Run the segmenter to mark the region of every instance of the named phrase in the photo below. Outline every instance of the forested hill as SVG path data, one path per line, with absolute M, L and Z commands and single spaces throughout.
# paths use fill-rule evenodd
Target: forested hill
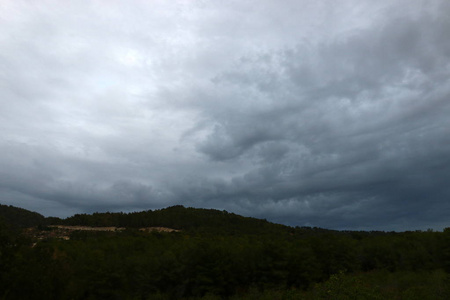
M 21 228 L 32 227 L 45 224 L 47 221 L 45 217 L 38 213 L 30 211 L 25 209 L 12 206 L 4 205 L 0 204 L 0 220 L 1 220 L 14 227 Z
M 265 220 L 241 216 L 233 213 L 212 209 L 187 208 L 179 205 L 163 209 L 129 213 L 110 213 L 78 214 L 63 220 L 61 220 L 61 224 L 66 225 L 105 226 L 113 226 L 131 228 L 154 227 L 167 227 L 180 230 L 202 233 L 237 234 L 265 234 L 287 232 L 293 228 L 290 227 L 272 223 Z
M 285 226 L 258 219 L 245 217 L 219 210 L 188 208 L 176 206 L 158 210 L 129 213 L 108 213 L 78 214 L 65 219 L 49 218 L 23 209 L 2 205 L 0 209 L 0 259 L 0 299 L 168 299 L 281 299 L 450 299 L 450 227 L 442 232 L 427 231 L 393 232 L 362 232 L 340 231 Z M 181 230 L 163 232 L 133 229 L 145 227 L 167 227 Z M 63 226 L 48 226 L 44 225 L 73 225 L 90 226 L 88 230 L 65 230 Z M 109 231 L 92 230 L 92 227 L 109 228 L 115 228 Z M 5 226 L 5 221 L 15 226 Z
M 194 230 L 200 232 L 241 233 L 255 233 L 285 231 L 291 227 L 278 224 L 271 223 L 265 220 L 241 216 L 233 213 L 212 209 L 185 208 L 184 206 L 179 205 L 157 210 L 150 210 L 138 212 L 126 213 L 111 213 L 111 212 L 87 214 L 79 214 L 63 219 L 53 217 L 47 218 L 38 213 L 21 208 L 0 204 L 0 217 L 7 223 L 15 227 L 23 228 L 44 225 L 75 225 L 99 227 L 110 226 L 130 228 L 155 227 L 159 226 L 188 231 Z
M 276 234 L 308 233 L 331 232 L 333 231 L 317 228 L 295 228 L 279 224 L 271 223 L 266 220 L 242 216 L 224 211 L 212 209 L 205 209 L 186 207 L 178 205 L 162 209 L 128 213 L 111 213 L 111 212 L 87 214 L 79 214 L 63 219 L 52 217 L 46 218 L 38 213 L 29 211 L 25 209 L 4 205 L 0 205 L 0 218 L 14 227 L 22 228 L 46 225 L 67 225 L 101 227 L 106 227 L 111 226 L 129 228 L 158 227 L 166 227 L 189 232 L 219 234 Z

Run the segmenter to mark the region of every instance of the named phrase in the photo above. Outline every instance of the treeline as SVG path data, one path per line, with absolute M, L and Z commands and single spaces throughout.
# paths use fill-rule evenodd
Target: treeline
M 41 225 L 48 223 L 45 217 L 38 213 L 29 211 L 25 209 L 12 206 L 4 205 L 0 204 L 0 220 L 2 220 L 11 226 L 18 228 L 23 228 Z
M 271 223 L 265 220 L 240 216 L 229 212 L 210 209 L 185 208 L 184 206 L 178 205 L 163 209 L 129 213 L 110 213 L 78 214 L 63 220 L 60 220 L 59 224 L 67 225 L 104 226 L 113 226 L 131 228 L 156 227 L 165 227 L 192 232 L 192 231 L 205 233 L 224 234 L 259 234 L 284 233 L 291 227 Z
M 128 214 L 105 214 L 79 215 L 60 221 L 70 225 L 116 226 L 129 228 L 121 232 L 73 232 L 69 241 L 54 239 L 37 242 L 26 238 L 4 223 L 0 227 L 0 299 L 228 299 L 385 299 L 389 298 L 406 299 L 427 295 L 434 299 L 448 299 L 448 276 L 445 272 L 450 272 L 450 228 L 442 232 L 426 231 L 404 232 L 344 232 L 307 228 L 295 228 L 273 224 L 267 221 L 243 217 L 221 211 L 185 208 L 178 206 L 162 210 Z M 182 230 L 175 233 L 143 233 L 136 228 L 147 226 L 164 226 Z M 123 223 L 113 223 L 122 218 Z M 140 216 L 133 221 L 131 216 Z M 431 284 L 431 277 L 436 283 Z

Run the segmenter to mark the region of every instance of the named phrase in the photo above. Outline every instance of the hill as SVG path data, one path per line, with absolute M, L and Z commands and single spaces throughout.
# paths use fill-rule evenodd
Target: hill
M 55 217 L 45 217 L 38 213 L 21 208 L 0 204 L 0 220 L 2 220 L 11 226 L 18 228 L 40 227 L 52 225 L 102 227 L 116 227 L 132 229 L 155 227 L 170 228 L 187 232 L 201 234 L 250 235 L 261 235 L 312 234 L 335 232 L 336 231 L 318 228 L 302 227 L 298 227 L 294 228 L 289 226 L 273 223 L 263 219 L 242 216 L 222 210 L 186 207 L 179 205 L 169 207 L 161 209 L 127 213 L 119 212 L 114 213 L 110 212 L 98 212 L 91 214 L 76 214 L 70 217 L 63 219 Z
M 450 289 L 448 282 L 450 267 L 450 228 L 443 232 L 425 231 L 403 232 L 358 232 L 292 227 L 271 223 L 265 220 L 245 217 L 224 211 L 174 206 L 159 210 L 128 213 L 110 213 L 78 214 L 65 219 L 46 218 L 36 213 L 8 206 L 2 206 L 1 212 L 16 227 L 39 226 L 32 229 L 33 234 L 22 234 L 0 224 L 0 299 L 240 299 L 449 299 Z M 138 230 L 155 227 L 173 228 L 173 231 Z M 29 227 L 22 232 L 31 232 Z
M 32 227 L 45 224 L 47 222 L 45 217 L 38 213 L 30 211 L 25 209 L 12 206 L 4 205 L 0 204 L 0 220 L 2 220 L 11 226 L 18 228 Z
M 286 226 L 272 223 L 265 220 L 241 216 L 233 213 L 212 209 L 187 208 L 181 205 L 177 205 L 163 209 L 129 213 L 110 213 L 78 214 L 61 221 L 61 224 L 66 225 L 101 226 L 113 226 L 131 228 L 156 227 L 165 227 L 193 232 L 203 233 L 226 234 L 264 234 L 286 232 L 293 228 Z
M 0 204 L 0 220 L 2 219 L 13 227 L 20 228 L 53 225 L 107 227 L 139 228 L 154 227 L 166 227 L 193 233 L 206 234 L 224 234 L 231 235 L 254 234 L 258 235 L 287 234 L 316 234 L 333 232 L 338 234 L 338 231 L 330 230 L 314 227 L 298 227 L 294 228 L 289 226 L 273 223 L 263 219 L 242 216 L 222 210 L 185 207 L 181 205 L 177 205 L 161 209 L 127 213 L 119 212 L 114 213 L 110 212 L 98 212 L 91 214 L 76 214 L 70 217 L 63 219 L 55 217 L 45 217 L 38 213 L 21 208 L 10 206 Z M 343 234 L 349 233 L 341 232 Z

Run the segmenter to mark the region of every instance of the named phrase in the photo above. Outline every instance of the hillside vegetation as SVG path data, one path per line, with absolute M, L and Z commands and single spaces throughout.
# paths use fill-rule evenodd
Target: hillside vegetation
M 41 225 L 46 223 L 46 218 L 38 213 L 29 211 L 25 209 L 11 206 L 4 205 L 0 204 L 0 220 L 2 220 L 11 226 L 19 228 L 23 228 Z
M 450 243 L 450 231 L 380 232 L 335 231 L 316 228 L 291 227 L 217 210 L 188 208 L 177 206 L 159 210 L 130 213 L 110 213 L 78 214 L 66 219 L 46 218 L 35 213 L 8 206 L 1 206 L 0 239 L 0 299 L 236 299 L 449 299 Z M 34 226 L 36 231 L 49 232 L 69 226 L 116 227 L 122 229 L 113 231 L 89 230 L 71 230 L 65 240 L 54 234 L 43 234 L 38 237 L 25 234 L 30 226 Z M 138 230 L 153 227 L 170 228 L 178 231 L 168 232 Z M 5 218 L 9 213 L 17 215 L 17 219 Z

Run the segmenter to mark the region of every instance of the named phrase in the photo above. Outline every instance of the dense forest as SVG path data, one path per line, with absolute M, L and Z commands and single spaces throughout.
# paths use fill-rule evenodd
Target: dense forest
M 390 232 L 338 231 L 306 227 L 292 227 L 271 223 L 265 220 L 244 217 L 224 211 L 173 206 L 165 209 L 132 213 L 108 213 L 78 214 L 65 219 L 46 218 L 36 213 L 10 206 L 0 205 L 0 299 L 450 299 L 450 227 L 441 232 L 431 231 Z M 109 227 L 121 229 L 106 231 L 70 230 L 66 239 L 51 233 L 74 225 L 100 228 Z M 143 230 L 143 228 L 162 228 L 177 229 L 171 232 Z

